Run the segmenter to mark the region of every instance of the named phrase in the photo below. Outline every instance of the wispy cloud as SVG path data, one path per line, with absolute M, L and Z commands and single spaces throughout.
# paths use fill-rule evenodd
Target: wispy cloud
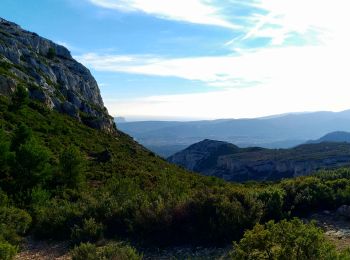
M 240 35 L 222 44 L 230 49 L 227 55 L 177 58 L 152 55 L 109 55 L 94 53 L 82 55 L 76 58 L 96 70 L 167 77 L 177 77 L 189 80 L 200 81 L 217 88 L 211 93 L 151 97 L 142 99 L 124 101 L 109 105 L 126 115 L 131 112 L 135 114 L 145 113 L 162 116 L 163 111 L 174 116 L 185 114 L 195 117 L 204 114 L 210 117 L 220 117 L 241 116 L 256 116 L 291 111 L 318 110 L 322 109 L 339 110 L 349 107 L 347 99 L 350 80 L 348 76 L 350 36 L 347 28 L 350 21 L 347 0 L 245 0 L 243 6 L 251 8 L 249 12 L 237 13 L 233 11 L 232 16 L 236 18 L 240 15 L 241 23 L 232 23 L 233 19 L 228 19 L 227 13 L 237 4 L 242 4 L 242 1 L 168 1 L 160 0 L 159 8 L 152 7 L 158 1 L 133 1 L 89 0 L 102 3 L 106 7 L 129 11 L 142 11 L 162 18 L 217 25 L 238 24 Z M 206 8 L 196 14 L 200 19 L 189 18 L 198 10 L 186 7 L 189 2 L 198 4 Z M 260 44 L 260 39 L 268 39 L 267 44 Z M 209 17 L 216 22 L 202 22 Z M 196 109 L 192 109 L 194 99 L 196 103 Z M 171 7 L 165 7 L 164 1 Z M 190 12 L 183 12 L 187 8 Z M 253 40 L 254 46 L 250 45 Z M 212 104 L 208 107 L 208 102 Z
M 204 0 L 178 0 L 174 1 L 156 0 L 89 0 L 91 3 L 104 8 L 114 9 L 125 12 L 142 12 L 146 14 L 153 15 L 160 18 L 165 19 L 188 22 L 192 23 L 219 26 L 234 29 L 240 28 L 241 27 L 231 22 L 221 13 L 219 8 L 212 4 L 212 1 Z
M 280 85 L 281 88 L 294 84 L 302 84 L 307 87 L 310 84 L 322 86 L 326 87 L 325 83 L 330 84 L 348 82 L 348 74 L 342 65 L 350 60 L 349 53 L 344 53 L 344 49 L 331 48 L 330 46 L 304 46 L 300 47 L 271 48 L 249 51 L 245 51 L 237 55 L 225 56 L 170 58 L 147 55 L 135 55 L 131 56 L 113 55 L 102 55 L 91 53 L 76 57 L 81 62 L 98 71 L 118 72 L 166 77 L 176 77 L 190 80 L 203 82 L 211 86 L 227 88 L 232 88 L 252 86 L 258 86 L 262 84 L 273 84 Z

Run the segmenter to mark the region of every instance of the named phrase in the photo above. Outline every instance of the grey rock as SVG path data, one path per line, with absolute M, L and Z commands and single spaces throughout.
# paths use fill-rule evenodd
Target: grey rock
M 79 112 L 77 108 L 71 103 L 67 101 L 66 101 L 61 104 L 61 110 L 65 113 L 72 117 L 79 119 L 80 119 L 79 114 Z
M 16 83 L 13 79 L 6 77 L 2 75 L 0 75 L 0 93 L 3 93 L 5 95 L 10 95 L 14 92 L 16 87 Z
M 86 113 L 91 118 L 89 125 L 96 128 L 112 133 L 115 132 L 114 124 L 104 106 L 97 83 L 88 69 L 78 62 L 73 59 L 68 49 L 41 37 L 36 34 L 24 30 L 19 26 L 13 23 L 0 18 L 0 60 L 2 65 L 6 64 L 8 74 L 12 75 L 12 79 L 19 79 L 19 81 L 9 80 L 7 75 L 0 75 L 0 94 L 9 95 L 19 83 L 23 83 L 29 86 L 36 86 L 39 88 L 30 91 L 30 96 L 45 103 L 49 107 L 79 119 L 79 111 Z M 53 50 L 54 56 L 47 55 L 51 49 Z
M 232 144 L 224 142 L 209 140 L 204 140 L 189 147 L 184 150 L 177 153 L 167 159 L 170 162 L 183 167 L 191 171 L 197 172 L 209 176 L 215 176 L 230 181 L 240 181 L 257 180 L 261 181 L 272 180 L 277 180 L 285 178 L 307 175 L 323 169 L 332 169 L 342 167 L 348 167 L 350 164 L 350 144 L 346 143 L 330 143 L 308 144 L 302 145 L 289 149 L 266 149 L 257 147 L 245 148 L 240 148 Z
M 348 205 L 344 205 L 340 206 L 337 210 L 337 213 L 338 215 L 343 217 L 350 218 L 350 206 Z

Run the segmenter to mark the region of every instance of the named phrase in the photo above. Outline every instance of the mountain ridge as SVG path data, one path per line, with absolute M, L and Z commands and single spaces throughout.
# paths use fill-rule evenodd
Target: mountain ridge
M 251 180 L 268 181 L 294 177 L 308 175 L 319 170 L 330 169 L 345 167 L 350 165 L 350 144 L 346 143 L 336 143 L 328 142 L 309 144 L 303 144 L 290 149 L 270 149 L 258 147 L 240 148 L 232 144 L 226 142 L 210 140 L 204 140 L 190 146 L 184 150 L 177 153 L 167 159 L 170 162 L 183 167 L 188 170 L 200 173 L 204 175 L 218 177 L 230 181 L 247 181 Z M 231 146 L 231 150 L 226 148 Z
M 339 112 L 317 112 L 271 116 L 267 118 L 247 119 L 225 119 L 187 122 L 165 121 L 128 122 L 119 124 L 119 128 L 123 131 L 133 136 L 137 141 L 165 158 L 187 147 L 204 139 L 208 139 L 219 140 L 233 143 L 241 147 L 258 146 L 269 148 L 289 148 L 320 137 L 330 132 L 341 130 L 344 131 L 350 131 L 350 110 L 346 110 Z
M 25 86 L 27 89 L 31 98 L 38 100 L 45 104 L 49 109 L 53 109 L 71 116 L 93 128 L 102 129 L 107 132 L 113 133 L 115 129 L 114 123 L 112 119 L 104 105 L 97 82 L 93 77 L 88 69 L 74 59 L 66 47 L 59 45 L 36 34 L 25 30 L 16 24 L 0 18 L 0 66 L 1 70 L 0 81 L 0 94 L 10 96 L 19 85 Z

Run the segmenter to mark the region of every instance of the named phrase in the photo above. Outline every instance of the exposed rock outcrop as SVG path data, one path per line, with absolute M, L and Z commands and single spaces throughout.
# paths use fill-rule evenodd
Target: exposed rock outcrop
M 68 49 L 41 37 L 34 33 L 23 30 L 17 25 L 0 18 L 0 94 L 8 96 L 14 91 L 17 85 L 22 84 L 28 88 L 31 97 L 45 103 L 49 108 L 54 109 L 74 117 L 92 127 L 111 133 L 115 133 L 115 127 L 113 119 L 109 115 L 103 103 L 97 83 L 88 69 L 78 62 L 73 59 Z
M 268 180 L 276 180 L 289 177 L 294 177 L 303 175 L 307 175 L 322 169 L 331 169 L 350 165 L 350 144 L 346 143 L 326 143 L 302 145 L 291 149 L 266 149 L 257 147 L 247 148 L 239 148 L 229 143 L 209 140 L 205 140 L 191 146 L 184 150 L 168 158 L 168 161 L 179 165 L 189 170 L 201 173 L 205 175 L 219 177 L 229 181 Z

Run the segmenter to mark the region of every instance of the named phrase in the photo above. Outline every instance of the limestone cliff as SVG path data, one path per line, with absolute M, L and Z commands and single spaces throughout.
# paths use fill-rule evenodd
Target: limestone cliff
M 231 181 L 237 181 L 258 180 L 262 181 L 269 180 L 276 180 L 284 178 L 310 174 L 322 169 L 331 169 L 350 165 L 350 144 L 346 143 L 327 143 L 309 144 L 301 145 L 291 149 L 266 149 L 257 147 L 247 148 L 239 148 L 229 143 L 210 140 L 205 140 L 191 146 L 184 150 L 168 158 L 168 161 L 179 165 L 189 170 L 201 173 L 205 175 L 219 177 Z
M 112 117 L 110 117 L 107 110 L 104 106 L 97 83 L 88 69 L 78 62 L 73 59 L 68 49 L 51 41 L 41 37 L 34 33 L 23 30 L 20 26 L 0 18 L 0 94 L 5 95 L 10 95 L 20 83 L 27 88 L 31 98 L 39 100 L 46 104 L 47 107 L 72 116 L 92 127 L 98 129 L 111 133 L 115 133 L 115 126 Z

